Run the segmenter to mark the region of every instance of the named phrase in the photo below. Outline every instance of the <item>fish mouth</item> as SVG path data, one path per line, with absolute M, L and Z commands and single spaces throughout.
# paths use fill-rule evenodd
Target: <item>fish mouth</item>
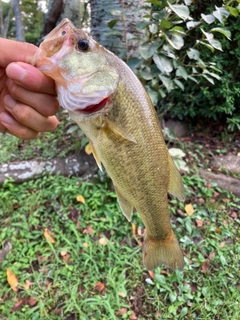
M 83 109 L 79 110 L 79 112 L 86 114 L 92 114 L 97 112 L 103 109 L 106 105 L 110 98 L 110 96 L 106 98 L 101 101 L 97 104 L 90 105 L 87 107 Z

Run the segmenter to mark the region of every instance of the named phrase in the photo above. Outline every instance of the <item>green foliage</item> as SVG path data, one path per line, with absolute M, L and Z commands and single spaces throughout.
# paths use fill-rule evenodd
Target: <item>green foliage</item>
M 115 319 L 137 319 L 141 320 L 164 319 L 230 319 L 237 320 L 239 315 L 239 271 L 238 218 L 232 218 L 231 214 L 240 210 L 240 199 L 215 187 L 209 188 L 205 181 L 193 174 L 184 177 L 186 196 L 193 200 L 194 213 L 190 217 L 184 211 L 184 204 L 172 199 L 170 203 L 171 219 L 185 257 L 185 268 L 183 272 L 166 270 L 161 267 L 155 270 L 155 279 L 151 278 L 149 273 L 142 267 L 142 254 L 140 245 L 143 240 L 143 224 L 135 212 L 131 221 L 140 232 L 133 234 L 131 225 L 122 214 L 117 205 L 116 196 L 108 182 L 100 183 L 84 182 L 75 177 L 67 178 L 60 176 L 45 176 L 35 181 L 31 181 L 18 185 L 6 181 L 0 192 L 0 216 L 1 222 L 0 251 L 7 241 L 11 241 L 12 249 L 0 265 L 0 312 L 2 320 L 33 319 Z M 18 278 L 20 284 L 18 293 L 11 290 L 6 278 L 6 269 L 10 269 Z M 35 298 L 38 303 L 33 307 L 23 303 L 14 313 L 12 309 L 21 299 Z M 45 228 L 52 232 L 56 243 L 47 242 L 42 232 Z M 104 290 L 99 292 L 95 285 L 100 282 L 104 286 Z M 79 195 L 85 196 L 85 204 L 77 201 Z M 30 289 L 25 288 L 25 280 L 31 281 Z M 104 244 L 98 241 L 103 238 L 108 239 Z M 208 205 L 197 200 L 203 198 Z M 215 204 L 209 201 L 214 198 Z
M 130 66 L 134 69 L 144 84 L 160 116 L 170 110 L 173 117 L 184 118 L 207 118 L 215 120 L 220 118 L 227 119 L 230 130 L 240 129 L 239 103 L 240 99 L 240 78 L 237 70 L 240 60 L 240 51 L 239 46 L 240 34 L 239 29 L 240 19 L 239 15 L 240 7 L 237 1 L 232 1 L 225 5 L 220 1 L 212 1 L 205 6 L 201 6 L 201 1 L 162 1 L 148 0 L 142 10 L 148 11 L 143 20 L 138 24 L 138 28 L 146 30 L 146 40 L 139 45 L 140 58 L 129 61 Z

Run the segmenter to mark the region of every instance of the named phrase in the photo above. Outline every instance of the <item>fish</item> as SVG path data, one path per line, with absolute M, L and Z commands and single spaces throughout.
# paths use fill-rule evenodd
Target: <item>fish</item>
M 113 183 L 121 210 L 130 222 L 134 209 L 139 213 L 145 228 L 145 233 L 143 245 L 143 265 L 149 270 L 153 270 L 163 264 L 172 269 L 184 269 L 184 258 L 177 239 L 171 227 L 168 205 L 168 193 L 184 202 L 184 188 L 181 176 L 169 153 L 164 140 L 161 126 L 155 110 L 149 96 L 140 81 L 129 67 L 117 56 L 98 43 L 85 31 L 74 26 L 71 21 L 64 18 L 46 37 L 39 47 L 32 61 L 33 65 L 55 81 L 57 93 L 60 105 L 67 110 L 71 119 L 78 125 L 88 138 L 91 146 L 93 155 L 101 171 L 104 166 Z

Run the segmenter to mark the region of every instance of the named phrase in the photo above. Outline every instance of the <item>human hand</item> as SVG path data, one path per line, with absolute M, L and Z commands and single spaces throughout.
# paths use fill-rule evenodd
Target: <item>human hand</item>
M 55 115 L 59 107 L 58 100 L 57 100 L 54 81 L 44 75 L 37 69 L 33 66 L 29 64 L 37 49 L 34 45 L 14 41 L 5 39 L 0 39 L 0 47 L 2 48 L 0 54 L 0 132 L 6 132 L 23 139 L 33 139 L 38 137 L 41 132 L 51 131 L 56 128 L 58 121 Z

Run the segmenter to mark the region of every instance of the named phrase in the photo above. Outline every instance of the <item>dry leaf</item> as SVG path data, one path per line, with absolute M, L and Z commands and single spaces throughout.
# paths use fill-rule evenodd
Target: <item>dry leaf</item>
M 78 195 L 76 198 L 77 201 L 82 203 L 85 204 L 85 199 L 82 195 Z
M 32 297 L 30 297 L 27 302 L 30 307 L 31 307 L 35 306 L 38 302 L 38 300 L 36 298 Z
M 199 227 L 199 228 L 203 226 L 203 220 L 196 220 L 197 227 Z
M 133 222 L 132 225 L 132 232 L 134 236 L 136 233 L 136 226 Z
M 91 234 L 95 231 L 94 230 L 91 226 L 87 226 L 86 229 L 84 229 L 83 233 L 86 234 Z
M 15 274 L 9 269 L 7 269 L 7 280 L 13 291 L 17 292 L 18 290 L 17 286 L 18 286 L 19 283 L 17 278 Z
M 107 238 L 103 237 L 101 238 L 100 238 L 98 242 L 99 242 L 99 244 L 104 246 L 107 245 L 107 244 L 109 241 Z
M 129 319 L 133 320 L 137 320 L 137 316 L 134 312 L 130 315 Z
M 208 258 L 210 259 L 208 260 L 212 260 L 215 256 L 215 252 L 211 252 L 213 253 L 210 253 Z
M 105 288 L 105 284 L 101 282 L 99 282 L 94 285 L 94 290 L 99 291 L 97 292 L 102 292 Z
M 88 143 L 85 147 L 85 151 L 87 155 L 90 155 L 92 152 L 92 148 L 90 143 Z
M 51 232 L 46 228 L 44 230 L 44 236 L 47 241 L 51 243 L 55 243 L 56 242 L 54 238 L 53 237 L 54 234 Z
M 89 246 L 89 244 L 85 242 L 83 243 L 83 247 L 88 248 Z
M 210 262 L 209 259 L 206 259 L 203 263 L 201 267 L 201 268 L 204 274 L 205 273 L 208 271 L 208 270 L 210 266 Z
M 155 279 L 155 275 L 153 271 L 148 271 L 149 274 L 152 279 Z
M 194 210 L 192 204 L 188 204 L 186 205 L 185 206 L 185 210 L 189 217 L 190 216 L 194 213 Z
M 118 292 L 118 295 L 123 298 L 124 298 L 128 295 L 126 293 L 122 292 Z
M 128 309 L 127 311 L 127 308 L 121 308 L 120 310 L 116 312 L 117 317 L 118 316 L 122 316 L 127 313 Z
M 24 299 L 19 300 L 16 304 L 15 302 L 15 304 L 12 308 L 11 311 L 13 312 L 21 310 L 21 309 L 24 305 L 25 303 L 26 305 L 26 298 Z
M 60 254 L 62 257 L 66 255 L 67 255 L 68 252 L 64 250 L 60 252 Z
M 24 289 L 27 290 L 29 290 L 30 286 L 31 286 L 31 282 L 28 280 L 26 280 L 25 283 Z
M 221 229 L 220 228 L 216 228 L 215 230 L 217 233 L 221 233 Z
M 224 240 L 223 242 L 220 243 L 219 246 L 221 248 L 225 247 L 226 244 Z

